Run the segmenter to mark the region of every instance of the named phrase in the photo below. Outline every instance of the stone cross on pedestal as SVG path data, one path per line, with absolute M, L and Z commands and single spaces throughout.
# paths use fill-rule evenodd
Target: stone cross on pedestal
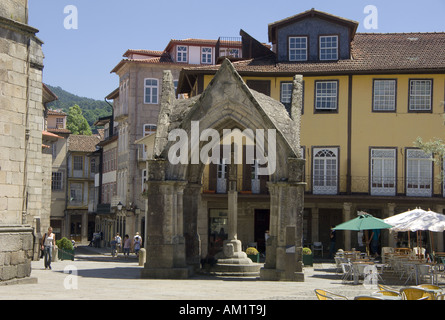
M 247 257 L 246 253 L 242 251 L 242 245 L 241 241 L 237 239 L 237 223 L 238 217 L 237 213 L 238 203 L 237 178 L 237 165 L 233 162 L 233 154 L 231 163 L 228 167 L 228 232 L 228 239 L 223 242 L 223 251 L 217 255 L 218 263 L 223 264 L 252 264 L 251 259 Z

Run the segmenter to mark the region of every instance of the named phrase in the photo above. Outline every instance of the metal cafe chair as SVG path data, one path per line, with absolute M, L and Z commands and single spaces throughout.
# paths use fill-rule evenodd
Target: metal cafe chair
M 342 295 L 337 294 L 326 290 L 319 289 L 315 289 L 314 291 L 319 301 L 320 300 L 348 300 L 348 298 Z

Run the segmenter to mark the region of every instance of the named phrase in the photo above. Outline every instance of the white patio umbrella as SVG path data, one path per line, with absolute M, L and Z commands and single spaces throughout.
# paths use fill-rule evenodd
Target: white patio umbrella
M 389 230 L 397 232 L 412 231 L 407 228 L 407 224 L 418 219 L 424 215 L 427 211 L 424 210 L 419 208 L 415 208 L 417 209 L 407 211 L 390 217 L 383 220 L 387 223 L 393 225 L 393 227 Z
M 385 222 L 395 226 L 389 230 L 398 232 L 409 231 L 415 232 L 416 231 L 424 231 L 441 232 L 445 231 L 445 215 L 434 212 L 430 210 L 426 211 L 421 209 L 417 209 L 409 211 L 384 219 Z
M 386 222 L 394 226 L 392 227 L 394 228 L 390 228 L 390 232 L 408 232 L 408 247 L 410 247 L 410 234 L 409 230 L 406 229 L 406 223 L 407 223 L 418 218 L 426 212 L 425 210 L 419 208 L 415 208 L 417 209 L 407 211 L 390 217 L 383 220 Z
M 437 232 L 441 232 L 445 231 L 445 215 L 434 212 L 430 210 L 426 211 L 418 208 L 384 219 L 385 222 L 393 225 L 394 227 L 389 230 L 399 232 L 415 232 L 424 231 Z M 430 232 L 431 241 L 433 239 Z M 433 248 L 433 244 L 431 243 L 431 244 Z

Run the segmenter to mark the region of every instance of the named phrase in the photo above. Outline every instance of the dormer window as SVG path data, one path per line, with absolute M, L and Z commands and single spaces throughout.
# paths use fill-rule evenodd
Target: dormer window
M 307 37 L 289 37 L 289 61 L 307 61 L 308 54 Z
M 178 46 L 177 49 L 177 62 L 187 62 L 187 46 Z
M 320 36 L 319 40 L 320 56 L 320 60 L 338 60 L 338 36 L 334 35 L 336 36 Z
M 202 49 L 201 47 L 201 63 L 204 64 L 211 64 L 212 62 L 212 48 L 207 47 L 203 47 Z

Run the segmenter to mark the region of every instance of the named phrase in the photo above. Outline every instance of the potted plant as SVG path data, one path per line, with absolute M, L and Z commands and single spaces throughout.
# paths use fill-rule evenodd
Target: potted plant
M 61 239 L 56 241 L 56 243 L 58 250 L 58 259 L 63 260 L 73 260 L 74 262 L 74 250 L 73 245 L 71 241 L 64 237 Z
M 311 249 L 307 247 L 305 247 L 302 249 L 303 253 L 303 264 L 306 266 L 313 266 L 313 257 Z
M 258 263 L 259 263 L 259 253 L 257 249 L 253 247 L 249 247 L 246 249 L 246 253 L 247 255 L 253 262 Z

